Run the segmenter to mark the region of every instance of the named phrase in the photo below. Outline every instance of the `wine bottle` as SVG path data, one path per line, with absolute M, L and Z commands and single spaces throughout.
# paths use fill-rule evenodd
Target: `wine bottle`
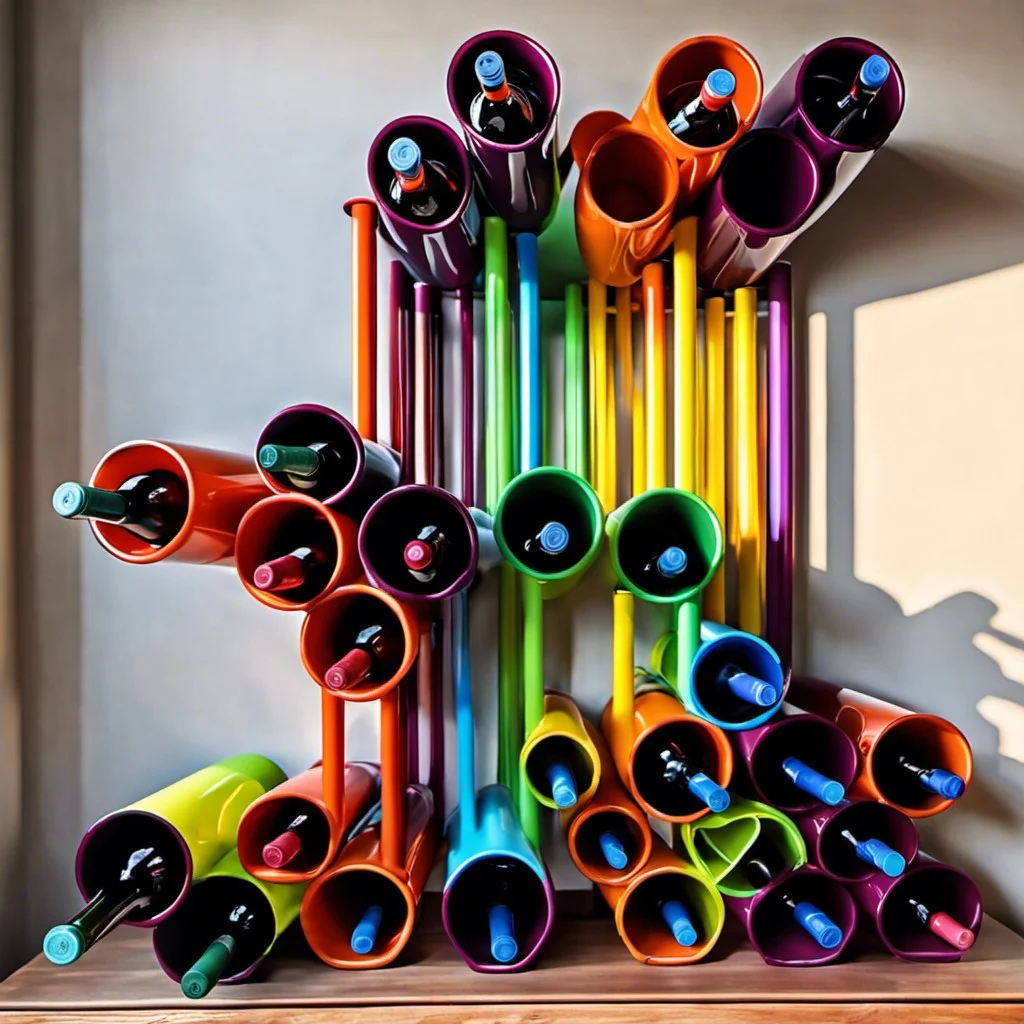
M 401 217 L 429 224 L 435 224 L 449 219 L 457 210 L 461 201 L 461 192 L 455 176 L 441 160 L 424 160 L 419 144 L 408 138 L 402 137 L 392 141 L 386 157 L 395 177 L 388 192 L 392 207 Z
M 268 472 L 286 476 L 289 485 L 300 491 L 311 491 L 317 487 L 322 491 L 343 489 L 350 475 L 346 468 L 346 460 L 336 446 L 324 441 L 318 441 L 307 445 L 293 446 L 266 444 L 259 449 L 258 458 L 261 467 Z
M 902 874 L 906 866 L 905 858 L 895 850 L 879 839 L 871 838 L 864 840 L 859 840 L 848 830 L 843 830 L 841 834 L 853 847 L 856 855 L 859 859 L 877 868 L 889 877 L 897 877 Z
M 64 965 L 74 962 L 129 915 L 132 911 L 146 907 L 160 891 L 164 876 L 165 860 L 155 848 L 147 847 L 132 852 L 115 880 L 108 886 L 102 887 L 84 909 L 68 922 L 51 928 L 44 938 L 43 951 L 47 958 L 55 964 Z
M 287 554 L 270 560 L 257 567 L 253 575 L 253 585 L 262 591 L 279 592 L 297 589 L 310 581 L 311 570 L 324 564 L 325 560 L 321 552 L 308 546 L 302 546 L 294 549 Z
M 308 814 L 300 813 L 293 818 L 284 831 L 263 847 L 262 858 L 265 865 L 271 868 L 283 868 L 293 861 L 303 850 L 304 842 L 312 838 L 314 824 Z
M 566 809 L 575 805 L 578 799 L 578 794 L 575 780 L 572 772 L 568 765 L 560 761 L 553 761 L 547 766 L 546 774 L 551 790 L 552 798 L 557 806 L 562 809 Z
M 858 128 L 864 126 L 868 121 L 871 104 L 889 77 L 891 70 L 889 62 L 879 54 L 873 54 L 863 62 L 851 87 L 848 79 L 844 80 L 834 75 L 815 75 L 811 84 L 812 99 L 809 112 L 816 127 L 824 134 L 835 140 L 846 142 L 855 142 Z
M 665 900 L 658 905 L 662 917 L 672 934 L 676 942 L 682 947 L 691 947 L 695 945 L 698 939 L 697 931 L 687 910 L 679 900 Z
M 189 499 L 187 485 L 175 474 L 165 470 L 155 470 L 128 478 L 114 491 L 72 482 L 63 483 L 54 492 L 52 502 L 54 510 L 65 519 L 90 519 L 118 525 L 155 545 L 165 544 L 176 535 L 184 523 L 188 511 Z
M 821 910 L 814 904 L 808 901 L 797 901 L 784 892 L 779 895 L 783 903 L 791 909 L 795 920 L 823 949 L 832 950 L 842 942 L 843 936 L 842 930 Z
M 722 812 L 728 808 L 730 801 L 728 792 L 716 783 L 683 753 L 676 743 L 672 742 L 658 754 L 664 763 L 663 778 L 668 783 L 683 783 L 693 795 L 714 812 Z
M 353 930 L 351 940 L 351 947 L 356 954 L 363 955 L 368 955 L 372 952 L 377 940 L 379 930 L 383 915 L 383 908 L 376 904 L 368 907 Z
M 433 525 L 427 525 L 420 530 L 415 539 L 406 544 L 403 554 L 404 561 L 412 576 L 421 583 L 429 583 L 434 579 L 448 544 L 447 538 L 439 528 Z
M 932 913 L 923 903 L 911 898 L 908 901 L 919 921 L 927 927 L 934 934 L 954 948 L 960 950 L 967 950 L 974 944 L 975 935 L 972 930 L 962 925 L 949 915 L 943 912 Z
M 731 108 L 731 102 L 736 90 L 736 80 L 734 75 L 726 69 L 716 69 L 709 74 L 701 86 L 698 95 L 684 105 L 667 124 L 675 136 L 691 145 L 704 147 L 716 145 L 731 137 L 736 127 L 736 120 Z
M 625 869 L 628 863 L 628 857 L 624 842 L 613 831 L 605 831 L 599 834 L 598 840 L 603 857 L 610 868 L 617 871 Z
M 478 56 L 475 63 L 475 72 L 481 89 L 472 99 L 469 110 L 470 122 L 474 130 L 485 138 L 507 145 L 516 145 L 527 141 L 538 132 L 539 101 L 523 75 L 517 71 L 507 74 L 504 62 L 499 54 L 493 51 L 486 51 Z
M 243 904 L 237 904 L 228 914 L 223 926 L 223 930 L 207 947 L 201 956 L 181 978 L 181 992 L 189 998 L 196 999 L 204 997 L 210 990 L 227 972 L 232 962 L 245 957 L 249 953 L 248 947 L 253 940 L 256 913 Z
M 916 777 L 922 787 L 946 799 L 955 800 L 962 796 L 966 787 L 965 781 L 959 776 L 943 769 L 928 769 L 917 766 L 904 756 L 898 756 L 897 764 Z
M 539 551 L 547 555 L 561 555 L 568 546 L 570 538 L 569 531 L 560 521 L 549 521 L 532 537 L 527 539 L 524 545 L 525 550 L 528 554 L 534 551 Z
M 684 572 L 688 563 L 687 555 L 682 548 L 671 544 L 658 555 L 646 563 L 643 568 L 644 576 L 653 576 L 671 580 L 676 578 Z
M 769 683 L 755 676 L 745 672 L 735 665 L 727 665 L 718 673 L 717 684 L 726 688 L 738 699 L 759 707 L 771 707 L 779 700 L 778 690 Z
M 845 789 L 841 783 L 826 776 L 812 768 L 796 757 L 790 756 L 783 759 L 781 766 L 783 771 L 795 786 L 829 806 L 837 806 L 845 797 Z
M 764 888 L 772 882 L 775 873 L 765 857 L 749 856 L 743 861 L 743 871 L 751 887 L 758 891 Z
M 514 960 L 518 953 L 518 947 L 514 932 L 514 918 L 511 909 L 503 904 L 493 904 L 488 911 L 488 919 L 490 938 L 490 951 L 494 960 L 500 963 L 508 963 Z
M 370 623 L 357 632 L 351 647 L 345 654 L 326 670 L 324 677 L 325 686 L 332 690 L 344 690 L 359 684 L 376 672 L 384 677 L 400 663 L 403 639 L 394 637 L 389 629 L 378 623 Z

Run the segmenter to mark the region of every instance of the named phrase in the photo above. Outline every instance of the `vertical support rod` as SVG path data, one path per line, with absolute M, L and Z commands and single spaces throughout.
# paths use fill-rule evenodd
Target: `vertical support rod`
M 405 780 L 407 773 L 403 743 L 403 729 L 402 712 L 399 695 L 400 685 L 395 687 L 380 700 L 382 780 L 381 791 L 381 858 L 383 866 L 400 878 L 404 873 L 405 849 Z
M 712 297 L 704 301 L 705 330 L 706 398 L 706 428 L 705 497 L 724 529 L 726 504 L 725 482 L 726 439 L 725 326 L 725 300 L 721 297 Z M 703 599 L 705 617 L 715 622 L 725 623 L 725 572 L 723 564 L 717 571 L 704 592 Z
M 365 440 L 377 440 L 376 376 L 377 276 L 376 243 L 377 207 L 372 199 L 354 199 L 345 206 L 352 219 L 352 306 L 353 410 L 356 429 Z
M 544 660 L 543 601 L 542 586 L 538 581 L 523 575 L 520 581 L 522 592 L 523 620 L 523 690 L 524 702 L 523 713 L 524 735 L 528 737 L 539 724 L 544 714 Z M 520 819 L 525 835 L 539 849 L 541 839 L 539 805 L 522 778 L 520 778 L 518 803 Z
M 666 441 L 668 429 L 666 404 L 666 375 L 667 365 L 665 335 L 664 272 L 661 262 L 653 262 L 645 267 L 642 274 L 644 327 L 646 455 L 647 459 L 646 489 L 658 489 L 668 486 L 668 463 Z
M 523 232 L 516 237 L 519 272 L 519 362 L 520 434 L 519 467 L 521 473 L 539 466 L 543 463 L 543 431 L 542 364 L 540 334 L 540 308 L 537 249 L 537 236 Z
M 565 468 L 584 479 L 587 479 L 587 396 L 586 363 L 582 294 L 581 285 L 569 284 L 565 292 L 565 371 L 564 426 Z
M 594 446 L 591 452 L 590 482 L 598 494 L 606 515 L 614 509 L 614 494 L 609 495 L 607 478 L 608 440 L 607 396 L 608 392 L 607 311 L 606 285 L 591 277 L 588 282 L 588 340 L 592 373 L 589 383 L 591 412 L 593 417 L 593 436 Z
M 697 221 L 691 217 L 678 222 L 673 231 L 674 385 L 675 447 L 675 487 L 693 493 L 697 487 L 696 470 L 696 393 L 697 337 L 696 245 Z

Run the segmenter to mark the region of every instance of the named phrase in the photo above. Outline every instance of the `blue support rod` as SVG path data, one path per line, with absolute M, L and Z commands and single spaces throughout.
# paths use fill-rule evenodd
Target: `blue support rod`
M 458 789 L 460 813 L 463 819 L 463 829 L 468 833 L 471 824 L 475 819 L 476 788 L 475 775 L 475 727 L 473 713 L 470 656 L 469 601 L 467 593 L 463 591 L 453 598 L 452 620 L 453 638 L 452 650 L 456 713 L 458 764 Z

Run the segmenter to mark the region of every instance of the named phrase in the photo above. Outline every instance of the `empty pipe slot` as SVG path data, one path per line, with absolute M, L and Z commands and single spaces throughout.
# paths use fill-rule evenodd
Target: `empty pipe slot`
M 902 857 L 906 864 L 910 864 L 918 851 L 918 837 L 913 823 L 897 809 L 871 801 L 858 801 L 836 809 L 819 835 L 816 853 L 819 864 L 829 873 L 844 882 L 863 880 L 879 874 L 880 869 L 858 857 L 854 846 L 842 833 L 846 830 L 861 842 L 871 839 L 880 840 Z
M 654 874 L 640 881 L 631 890 L 621 916 L 621 926 L 627 941 L 647 959 L 699 958 L 716 937 L 721 925 L 721 911 L 707 882 L 680 871 L 666 871 Z M 695 945 L 689 947 L 681 946 L 674 937 L 662 914 L 662 904 L 676 900 L 685 908 L 697 934 Z
M 590 192 L 594 203 L 605 216 L 621 224 L 641 225 L 655 219 L 660 220 L 675 202 L 679 175 L 674 161 L 660 145 L 649 137 L 630 131 L 624 132 L 597 144 L 587 166 Z
M 711 737 L 708 727 L 698 720 L 676 719 L 668 722 L 650 731 L 636 747 L 633 757 L 633 772 L 636 791 L 641 800 L 658 815 L 670 819 L 677 819 L 703 812 L 708 808 L 682 781 L 675 782 L 664 779 L 665 764 L 660 753 L 673 744 L 696 762 L 699 770 L 716 782 L 720 781 L 722 768 L 717 747 Z
M 731 822 L 715 829 L 694 828 L 694 844 L 707 869 L 723 891 L 739 895 L 751 895 L 762 887 L 749 878 L 745 865 L 752 859 L 761 860 L 770 870 L 774 881 L 802 864 L 806 860 L 797 836 L 793 837 L 778 820 L 768 817 L 758 817 L 760 829 L 753 843 L 749 843 L 750 832 L 755 823 L 751 817 L 738 817 Z

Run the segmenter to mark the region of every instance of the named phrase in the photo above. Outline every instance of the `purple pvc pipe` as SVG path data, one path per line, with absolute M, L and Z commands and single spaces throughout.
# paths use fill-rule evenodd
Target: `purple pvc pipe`
M 382 236 L 396 251 L 415 277 L 426 283 L 449 289 L 471 284 L 482 266 L 481 221 L 474 194 L 472 172 L 465 146 L 453 129 L 436 119 L 424 116 L 407 116 L 392 121 L 379 132 L 370 147 L 368 159 L 368 175 L 379 213 L 379 229 Z M 462 191 L 461 201 L 456 211 L 446 221 L 428 225 L 402 217 L 391 206 L 389 192 L 394 176 L 387 159 L 388 148 L 396 138 L 409 137 L 419 145 L 425 160 L 439 160 L 458 178 Z
M 764 98 L 754 128 L 778 126 L 800 138 L 811 150 L 821 172 L 822 186 L 818 204 L 809 223 L 818 219 L 845 190 L 895 128 L 902 114 L 905 96 L 904 81 L 898 65 L 886 51 L 870 41 L 854 37 L 844 37 L 827 41 L 797 60 Z M 878 117 L 877 131 L 868 139 L 854 145 L 831 139 L 816 128 L 808 110 L 807 102 L 813 87 L 812 78 L 819 73 L 835 75 L 852 84 L 862 63 L 875 53 L 887 60 L 892 71 L 871 105 L 873 115 Z
M 962 959 L 963 951 L 954 948 L 935 935 L 912 914 L 907 898 L 917 899 L 934 912 L 942 911 L 951 915 L 962 925 L 978 934 L 983 918 L 983 907 L 980 893 L 974 882 L 963 872 L 920 853 L 914 863 L 897 879 L 879 875 L 866 881 L 851 883 L 849 889 L 860 909 L 863 917 L 873 924 L 883 942 L 893 955 L 903 960 L 923 962 L 954 962 Z
M 859 770 L 859 757 L 855 745 L 835 723 L 816 715 L 804 714 L 783 704 L 782 713 L 770 722 L 757 728 L 728 734 L 736 755 L 733 784 L 748 791 L 753 797 L 788 814 L 809 810 L 819 803 L 814 797 L 797 788 L 782 769 L 782 761 L 789 756 L 797 757 L 818 771 L 848 788 L 853 784 Z
M 727 908 L 744 926 L 755 950 L 768 965 L 790 967 L 813 967 L 833 962 L 841 956 L 855 931 L 858 917 L 856 903 L 843 886 L 815 868 L 804 866 L 763 888 L 751 897 L 723 897 Z M 842 941 L 832 949 L 824 949 L 793 919 L 792 912 L 780 899 L 783 892 L 797 902 L 809 901 L 826 913 L 842 932 Z
M 810 147 L 792 135 L 779 129 L 768 128 L 750 131 L 730 150 L 709 192 L 698 230 L 698 271 L 702 285 L 709 289 L 728 290 L 752 284 L 772 265 L 804 227 L 819 198 L 821 175 Z
M 864 881 L 880 875 L 880 870 L 857 857 L 851 844 L 840 834 L 846 829 L 859 840 L 880 839 L 902 856 L 909 866 L 918 852 L 918 836 L 913 822 L 898 809 L 871 800 L 858 800 L 831 807 L 821 805 L 799 814 L 794 814 L 793 818 L 805 840 L 809 857 L 826 875 L 842 883 Z
M 478 185 L 495 213 L 505 221 L 513 231 L 539 232 L 557 201 L 561 185 L 557 169 L 558 153 L 557 133 L 560 98 L 560 76 L 552 57 L 539 43 L 520 33 L 509 31 L 488 31 L 470 38 L 458 49 L 449 66 L 447 84 L 449 104 L 462 129 L 474 166 Z M 471 127 L 469 113 L 471 100 L 480 88 L 474 69 L 475 59 L 485 50 L 494 50 L 502 57 L 507 67 L 521 70 L 530 78 L 541 101 L 544 117 L 539 119 L 535 135 L 521 144 L 508 145 L 485 139 Z
M 404 265 L 395 259 L 389 263 L 389 354 L 391 443 L 393 448 L 400 453 L 404 483 L 409 461 L 406 454 L 406 446 L 408 442 L 406 406 L 412 401 L 409 392 L 409 367 L 408 354 L 410 321 L 409 312 L 412 302 L 412 280 Z
M 766 610 L 765 639 L 780 657 L 785 676 L 792 670 L 793 540 L 793 427 L 791 266 L 786 263 L 777 263 L 767 275 L 769 325 L 767 355 L 768 425 L 767 477 L 768 532 L 766 548 Z

